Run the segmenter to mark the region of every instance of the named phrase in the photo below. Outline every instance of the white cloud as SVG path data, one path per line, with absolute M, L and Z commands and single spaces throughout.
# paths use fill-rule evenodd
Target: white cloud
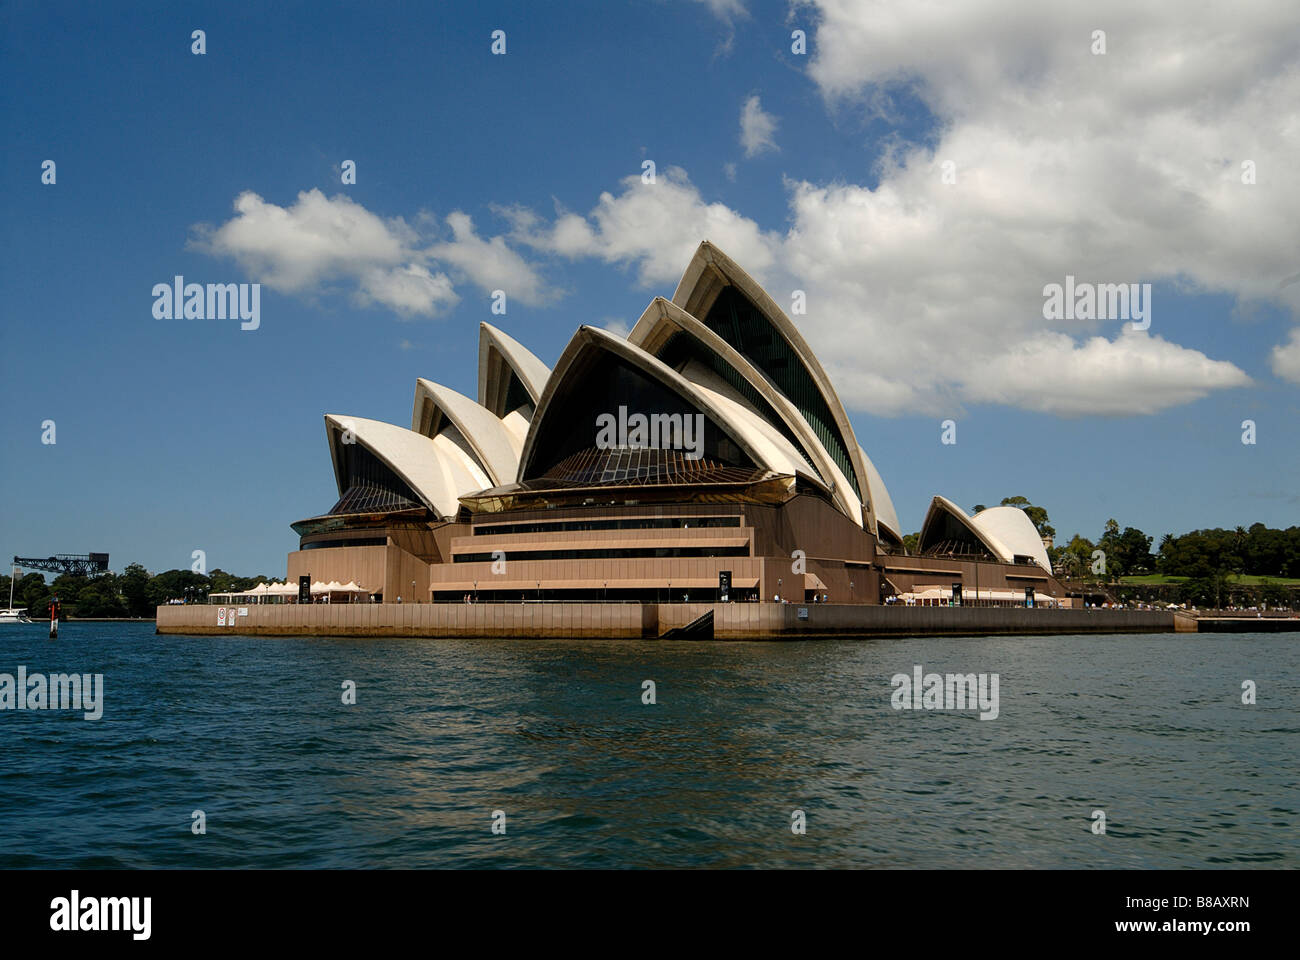
M 784 233 L 766 231 L 734 209 L 707 202 L 680 171 L 652 187 L 627 179 L 618 195 L 605 193 L 590 214 L 528 229 L 534 243 L 570 256 L 592 256 L 636 267 L 646 285 L 671 285 L 698 240 L 710 238 L 751 271 L 781 303 L 795 287 L 808 291 L 808 314 L 797 320 L 849 404 L 878 414 L 953 411 L 966 402 L 993 402 L 1065 414 L 1150 412 L 1251 381 L 1235 366 L 1183 345 L 1181 318 L 1156 295 L 1149 333 L 1132 332 L 1121 320 L 1044 321 L 1043 288 L 1070 275 L 1091 283 L 1145 283 L 1300 309 L 1300 284 L 1277 286 L 1277 277 L 1292 274 L 1300 232 L 1300 196 L 1290 178 L 1300 147 L 1300 8 L 1288 0 L 1262 0 L 1245 8 L 1100 0 L 1085 7 L 984 0 L 941 6 L 901 0 L 808 0 L 819 12 L 810 73 L 832 110 L 897 115 L 900 91 L 920 98 L 936 118 L 932 145 L 896 144 L 884 154 L 871 183 L 789 181 L 790 224 Z M 1288 377 L 1300 350 L 1294 337 L 1272 353 L 1275 373 Z M 1093 55 L 1093 30 L 1106 29 L 1106 55 Z M 1243 183 L 1243 163 L 1255 170 L 1255 184 Z
M 498 236 L 486 241 L 477 235 L 471 218 L 464 213 L 454 212 L 445 219 L 453 234 L 452 240 L 432 246 L 428 252 L 437 260 L 450 265 L 467 277 L 473 283 L 485 291 L 504 290 L 509 298 L 531 305 L 542 304 L 553 297 L 540 276 L 518 253 L 508 247 L 504 237 Z
M 779 303 L 788 304 L 794 288 L 808 292 L 807 315 L 795 318 L 849 406 L 883 415 L 948 412 L 961 403 L 995 403 L 1066 415 L 1150 413 L 1202 397 L 1213 390 L 1250 384 L 1242 370 L 1158 335 L 1164 322 L 1167 334 L 1177 318 L 1162 314 L 1158 297 L 1152 306 L 1152 334 L 1133 331 L 1128 323 L 1110 323 L 1111 340 L 1096 334 L 1093 321 L 1063 322 L 1055 328 L 1043 320 L 1043 270 L 1028 248 L 1011 261 L 995 262 L 984 248 L 993 245 L 974 220 L 945 222 L 940 212 L 911 209 L 897 189 L 788 182 L 792 224 L 786 233 L 762 230 L 754 221 L 719 203 L 707 203 L 682 170 L 672 169 L 653 186 L 628 176 L 619 195 L 606 192 L 586 218 L 565 211 L 550 225 L 527 211 L 517 215 L 514 238 L 544 251 L 636 266 L 642 284 L 671 292 L 700 239 L 711 239 L 764 285 Z
M 411 260 L 415 232 L 400 218 L 384 220 L 343 195 L 329 199 L 316 189 L 299 193 L 295 204 L 286 208 L 267 202 L 251 190 L 240 194 L 233 203 L 237 215 L 215 230 L 202 224 L 196 230 L 195 246 L 211 254 L 234 257 L 247 272 L 266 285 L 286 293 L 304 292 L 339 274 L 364 272 L 379 268 L 393 268 Z
M 625 320 L 618 318 L 606 318 L 602 324 L 603 329 L 612 334 L 625 339 L 629 334 L 631 329 Z
M 1072 275 L 1096 282 L 1170 281 L 1194 292 L 1219 292 L 1300 309 L 1300 285 L 1278 288 L 1275 278 L 1292 271 L 1300 232 L 1300 194 L 1287 181 L 1300 145 L 1300 8 L 1282 0 L 1229 9 L 1189 8 L 1173 0 L 1141 4 L 1101 0 L 1084 8 L 978 0 L 950 8 L 870 0 L 814 0 L 820 16 L 811 74 L 834 109 L 890 110 L 891 95 L 905 88 L 921 98 L 940 122 L 935 149 L 898 147 L 880 164 L 878 187 L 795 185 L 796 227 L 806 241 L 791 264 L 797 273 L 843 308 L 855 292 L 874 301 L 869 313 L 889 312 L 905 337 L 947 344 L 971 359 L 988 358 L 971 380 L 954 369 L 958 398 L 990 398 L 1038 409 L 1110 411 L 1105 374 L 1132 378 L 1131 393 L 1157 408 L 1247 379 L 1167 342 L 1178 335 L 1178 317 L 1155 307 L 1151 339 L 1090 340 L 1059 364 L 1053 332 L 1079 336 L 1097 325 L 1033 323 L 1027 311 L 1044 284 Z M 879 370 L 881 359 L 908 369 L 907 348 L 864 337 L 842 366 Z M 1033 366 L 1055 371 L 1057 399 L 1031 400 Z M 1096 389 L 1071 382 L 1071 372 L 1087 369 L 1099 376 Z M 1106 29 L 1106 55 L 1092 54 L 1093 29 Z M 1014 362 L 1024 343 L 1041 352 L 1036 363 Z M 1274 369 L 1288 370 L 1289 345 L 1274 350 Z M 1152 363 L 1161 375 L 1145 387 L 1136 381 Z M 1257 172 L 1254 185 L 1242 183 L 1247 160 Z M 944 183 L 943 163 L 951 161 L 956 183 Z M 994 373 L 1008 382 L 979 386 Z M 856 271 L 862 283 L 841 280 Z
M 1296 384 L 1300 384 L 1300 327 L 1292 330 L 1287 341 L 1274 347 L 1271 352 L 1271 367 L 1275 375 Z
M 515 211 L 512 239 L 538 249 L 572 258 L 593 257 L 612 263 L 638 266 L 639 281 L 646 287 L 675 283 L 702 238 L 711 238 L 744 264 L 758 279 L 774 265 L 773 242 L 753 222 L 720 203 L 705 203 L 683 169 L 671 166 L 658 175 L 654 184 L 643 183 L 639 174 L 624 178 L 622 194 L 601 193 L 597 206 L 586 216 L 562 212 L 550 226 L 530 212 Z
M 740 142 L 745 152 L 746 157 L 752 157 L 767 151 L 774 151 L 778 149 L 774 139 L 777 122 L 775 117 L 763 110 L 758 95 L 752 95 L 743 103 L 740 115 Z
M 722 20 L 729 23 L 734 19 L 747 19 L 748 13 L 743 0 L 697 0 L 695 1 L 707 6 L 712 14 Z
M 1203 354 L 1126 327 L 1114 340 L 1093 336 L 1080 345 L 1063 333 L 1045 333 L 1010 348 L 972 369 L 963 383 L 965 397 L 974 402 L 993 402 L 1064 415 L 1092 414 L 1113 415 L 1146 414 L 1201 398 L 1212 390 L 1247 385 L 1250 379 L 1230 362 L 1212 360 Z
M 349 291 L 358 304 L 378 304 L 404 316 L 432 315 L 460 301 L 452 281 L 439 264 L 487 291 L 501 287 L 524 303 L 540 303 L 552 295 L 541 278 L 501 237 L 479 238 L 468 215 L 455 212 L 446 218 L 452 237 L 425 249 L 421 235 L 401 217 L 384 219 L 342 194 L 328 199 L 319 189 L 300 192 L 294 204 L 283 208 L 248 190 L 234 201 L 235 216 L 220 226 L 196 225 L 192 245 L 206 254 L 233 258 L 253 280 L 286 294 L 317 295 L 337 290 Z
M 459 300 L 448 277 L 444 273 L 433 274 L 421 264 L 410 263 L 396 268 L 373 267 L 360 272 L 357 278 L 358 288 L 355 295 L 357 300 L 364 305 L 375 303 L 386 306 L 403 315 L 429 314 L 445 306 L 455 305 Z

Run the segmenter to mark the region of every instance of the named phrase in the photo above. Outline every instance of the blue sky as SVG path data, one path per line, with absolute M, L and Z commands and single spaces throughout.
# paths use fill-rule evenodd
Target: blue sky
M 321 415 L 331 412 L 408 424 L 417 376 L 475 395 L 479 320 L 494 322 L 552 364 L 579 323 L 630 327 L 654 295 L 669 296 L 696 242 L 711 238 L 760 279 L 779 303 L 806 289 L 810 314 L 795 318 L 828 368 L 909 532 L 937 492 L 968 508 L 1019 493 L 1048 508 L 1059 535 L 1097 536 L 1109 516 L 1156 535 L 1204 526 L 1300 523 L 1300 344 L 1295 339 L 1300 218 L 1293 181 L 1300 126 L 1293 10 L 1268 6 L 1219 25 L 1102 4 L 1112 52 L 1089 55 L 1089 21 L 1055 14 L 1008 20 L 993 0 L 937 22 L 881 4 L 649 0 L 624 4 L 135 4 L 128 7 L 12 1 L 2 11 L 4 402 L 0 433 L 0 555 L 110 551 L 114 570 L 136 560 L 155 570 L 189 566 L 192 550 L 205 549 L 209 568 L 282 576 L 293 521 L 325 511 L 336 497 Z M 1097 282 L 1152 282 L 1152 329 L 1130 337 L 1119 320 L 1054 327 L 1041 317 L 1041 287 L 1070 273 Z M 261 328 L 243 332 L 235 321 L 154 319 L 152 286 L 179 274 L 194 282 L 262 282 Z M 306 255 L 293 226 L 312 190 L 322 211 L 344 215 L 327 253 Z M 398 295 L 393 272 L 425 277 L 413 301 Z M 511 294 L 506 317 L 491 316 L 489 292 L 501 285 Z M 940 445 L 940 420 L 958 421 L 958 444 Z M 791 53 L 791 30 L 807 30 L 808 54 Z M 506 30 L 507 55 L 490 54 L 492 30 Z M 657 185 L 639 183 L 643 160 L 656 162 Z M 771 127 L 741 128 L 746 104 Z M 955 157 L 956 183 L 940 182 L 943 158 Z M 1240 183 L 1241 160 L 1257 164 L 1257 183 Z M 192 30 L 206 31 L 206 54 L 191 54 Z M 340 183 L 342 161 L 356 161 L 356 184 Z M 1244 419 L 1256 421 L 1257 443 L 1241 443 Z M 57 163 L 55 185 L 40 182 L 45 159 Z M 42 444 L 43 421 L 56 422 L 56 444 Z M 1234 41 L 1204 55 L 1206 34 Z M 242 215 L 233 205 L 249 191 L 259 199 Z

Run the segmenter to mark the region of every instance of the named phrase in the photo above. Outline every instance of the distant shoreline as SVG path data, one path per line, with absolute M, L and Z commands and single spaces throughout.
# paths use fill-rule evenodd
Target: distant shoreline
M 156 617 L 75 617 L 70 616 L 62 618 L 62 622 L 127 622 L 131 623 L 144 622 L 156 622 Z

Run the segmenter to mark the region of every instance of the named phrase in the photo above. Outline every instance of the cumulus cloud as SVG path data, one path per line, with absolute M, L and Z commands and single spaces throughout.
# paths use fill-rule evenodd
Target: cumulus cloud
M 671 166 L 658 175 L 654 184 L 644 183 L 638 174 L 624 178 L 620 195 L 603 191 L 595 208 L 585 216 L 567 211 L 548 224 L 530 211 L 512 210 L 514 228 L 510 238 L 535 249 L 571 258 L 594 257 L 611 264 L 635 265 L 641 285 L 648 287 L 675 283 L 702 238 L 711 238 L 741 262 L 759 279 L 775 264 L 772 240 L 752 221 L 721 203 L 706 203 L 683 169 Z
M 459 300 L 448 277 L 444 273 L 433 274 L 424 266 L 412 262 L 395 268 L 371 267 L 358 272 L 355 298 L 365 306 L 372 303 L 389 307 L 401 315 L 431 314 L 441 307 L 455 305 Z
M 437 261 L 451 265 L 473 283 L 485 291 L 504 289 L 509 297 L 530 305 L 537 305 L 552 299 L 553 295 L 534 268 L 518 253 L 507 246 L 505 237 L 499 236 L 486 240 L 477 235 L 471 217 L 461 212 L 454 212 L 445 219 L 452 232 L 452 240 L 431 246 L 429 252 Z
M 1146 414 L 1201 398 L 1211 390 L 1248 385 L 1248 377 L 1230 362 L 1212 360 L 1201 353 L 1127 327 L 1113 340 L 1094 336 L 1079 344 L 1063 333 L 1044 333 L 1013 347 L 972 369 L 963 382 L 965 396 L 972 401 L 992 402 L 1063 415 L 1093 414 L 1112 415 Z
M 786 232 L 766 231 L 734 209 L 705 200 L 683 171 L 673 168 L 654 185 L 628 176 L 618 194 L 606 192 L 586 216 L 564 211 L 549 223 L 529 211 L 515 211 L 513 239 L 537 249 L 574 258 L 591 257 L 636 268 L 641 283 L 670 293 L 699 241 L 708 238 L 735 259 L 789 309 L 795 288 L 807 293 L 807 314 L 795 319 L 833 378 L 846 405 L 882 415 L 951 411 L 962 403 L 994 403 L 1065 415 L 1151 413 L 1201 397 L 1212 391 L 1251 383 L 1238 367 L 1120 322 L 1110 324 L 1109 337 L 1096 334 L 1096 321 L 1061 321 L 1055 327 L 1043 320 L 1043 275 L 1010 262 L 993 263 L 981 247 L 989 243 L 973 220 L 942 243 L 926 217 L 910 210 L 895 190 L 844 185 L 825 187 L 798 181 L 787 183 L 792 224 Z M 1154 326 L 1177 319 L 1160 313 L 1158 298 L 1152 310 Z
M 735 19 L 743 19 L 747 17 L 748 13 L 743 0 L 695 0 L 697 2 L 707 6 L 714 16 L 728 23 Z
M 740 142 L 747 157 L 752 157 L 767 151 L 774 151 L 778 149 L 774 139 L 777 122 L 775 117 L 763 110 L 759 95 L 752 95 L 743 103 L 740 115 Z
M 810 74 L 834 110 L 881 111 L 902 90 L 919 97 L 939 120 L 934 149 L 904 148 L 889 153 L 881 166 L 879 188 L 852 198 L 870 211 L 872 226 L 904 239 L 894 249 L 904 257 L 936 248 L 953 277 L 974 284 L 980 276 L 1001 276 L 1028 289 L 1070 273 L 1101 281 L 1175 279 L 1194 291 L 1225 293 L 1300 310 L 1300 285 L 1277 288 L 1276 277 L 1293 272 L 1300 227 L 1300 194 L 1286 182 L 1300 146 L 1300 8 L 1286 0 L 1262 0 L 1242 8 L 1188 7 L 1174 0 L 1138 4 L 1102 0 L 1083 6 L 1040 5 L 1027 9 L 1012 0 L 975 0 L 950 9 L 882 0 L 808 0 L 820 16 Z M 1095 32 L 1103 27 L 1106 53 L 1100 54 Z
M 1271 366 L 1275 376 L 1300 385 L 1300 328 L 1295 328 L 1290 333 L 1289 339 L 1283 344 L 1279 344 L 1272 349 L 1271 356 Z
M 627 265 L 646 286 L 671 289 L 697 242 L 707 237 L 729 253 L 787 306 L 795 288 L 807 293 L 807 315 L 795 318 L 850 406 L 880 414 L 957 411 L 963 403 L 998 403 L 1068 415 L 1154 412 L 1251 381 L 1238 367 L 1178 342 L 1186 336 L 1179 314 L 1164 306 L 1158 289 L 1220 294 L 1300 311 L 1300 284 L 1278 286 L 1277 277 L 1292 274 L 1300 232 L 1300 194 L 1288 182 L 1300 145 L 1300 8 L 1284 0 L 1264 0 L 1247 8 L 1189 8 L 1173 0 L 1140 5 L 1108 0 L 1073 9 L 988 0 L 943 7 L 890 0 L 811 0 L 817 25 L 809 72 L 833 112 L 897 113 L 896 105 L 918 97 L 935 118 L 932 140 L 890 144 L 869 183 L 787 181 L 788 227 L 766 231 L 738 210 L 707 200 L 678 169 L 647 186 L 630 177 L 587 212 L 534 221 L 516 231 L 541 250 Z M 1150 283 L 1158 287 L 1148 332 L 1133 331 L 1122 319 L 1044 320 L 1044 287 L 1070 276 L 1089 284 Z M 1290 376 L 1300 353 L 1295 333 L 1271 357 L 1276 375 Z M 1107 53 L 1095 56 L 1093 30 L 1105 27 Z
M 253 280 L 290 295 L 315 295 L 336 291 L 350 292 L 357 304 L 383 306 L 403 316 L 434 315 L 460 300 L 448 271 L 486 291 L 500 288 L 527 304 L 541 303 L 553 295 L 538 273 L 499 237 L 481 238 L 467 215 L 456 212 L 445 218 L 451 237 L 432 244 L 401 217 L 382 218 L 344 195 L 328 198 L 318 189 L 300 192 L 292 205 L 283 208 L 250 191 L 239 194 L 234 203 L 235 217 L 217 227 L 201 224 L 194 227 L 191 246 L 211 255 L 233 258 Z

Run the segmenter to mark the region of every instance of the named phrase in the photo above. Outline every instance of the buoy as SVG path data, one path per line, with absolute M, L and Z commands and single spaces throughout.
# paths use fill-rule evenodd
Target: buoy
M 58 631 L 58 601 L 57 596 L 51 600 L 50 609 L 50 624 L 49 639 L 53 640 L 57 639 Z

